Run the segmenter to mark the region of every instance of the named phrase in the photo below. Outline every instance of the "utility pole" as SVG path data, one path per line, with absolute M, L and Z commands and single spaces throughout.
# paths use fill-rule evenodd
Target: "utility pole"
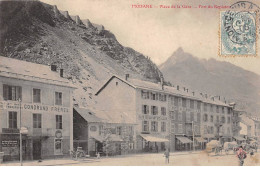
M 20 138 L 20 165 L 23 166 L 22 155 L 22 129 L 21 131 L 22 127 L 22 123 L 21 125 L 22 122 L 22 118 L 21 120 L 22 117 L 22 115 L 21 112 L 22 114 L 21 107 L 21 98 L 18 99 L 19 103 L 20 115 L 20 128 L 19 132 Z
M 193 151 L 195 152 L 194 139 L 194 121 L 192 121 L 192 128 L 193 140 Z

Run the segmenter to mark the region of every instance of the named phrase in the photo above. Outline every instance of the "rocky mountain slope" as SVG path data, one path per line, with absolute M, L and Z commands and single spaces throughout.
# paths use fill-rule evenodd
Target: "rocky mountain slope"
M 91 106 L 95 103 L 93 95 L 102 84 L 113 74 L 123 76 L 128 73 L 132 77 L 158 82 L 160 79 L 161 73 L 155 64 L 143 55 L 130 48 L 125 47 L 121 45 L 110 31 L 104 29 L 104 27 L 93 24 L 88 20 L 81 21 L 77 16 L 70 16 L 64 11 L 59 11 L 56 6 L 52 6 L 38 1 L 0 1 L 0 55 L 4 56 L 28 61 L 47 65 L 54 64 L 58 65 L 58 68 L 63 68 L 65 76 L 80 88 L 75 93 L 78 98 L 74 98 L 79 104 Z
M 180 48 L 171 55 L 167 61 L 159 66 L 160 69 L 164 75 L 165 79 L 169 81 L 174 85 L 178 85 L 183 86 L 192 90 L 206 94 L 216 95 L 220 95 L 222 99 L 226 98 L 227 101 L 234 102 L 238 103 L 238 108 L 246 110 L 250 113 L 255 114 L 259 112 L 260 104 L 260 76 L 252 72 L 245 70 L 230 63 L 218 61 L 214 59 L 204 60 L 206 59 L 199 59 L 188 53 L 184 52 L 182 48 Z

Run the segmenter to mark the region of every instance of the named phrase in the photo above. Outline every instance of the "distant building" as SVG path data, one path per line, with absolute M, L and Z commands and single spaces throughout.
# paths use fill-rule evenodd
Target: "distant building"
M 190 150 L 193 146 L 193 142 L 196 149 L 200 149 L 205 147 L 205 143 L 211 139 L 219 139 L 223 141 L 230 141 L 232 138 L 232 107 L 218 100 L 210 99 L 197 95 L 193 92 L 188 92 L 188 89 L 181 90 L 179 86 L 176 88 L 162 85 L 162 80 L 159 84 L 130 78 L 128 74 L 124 79 L 113 75 L 101 88 L 96 94 L 98 97 L 100 107 L 111 113 L 115 110 L 127 113 L 129 117 L 136 119 L 136 143 L 135 141 L 137 151 L 161 151 L 168 147 L 171 151 L 180 150 Z M 216 122 L 219 122 L 219 132 L 215 126 Z
M 63 69 L 58 74 L 56 65 L 48 66 L 42 65 L 23 61 L 4 57 L 0 57 L 0 142 L 0 152 L 4 152 L 4 160 L 15 160 L 19 159 L 19 133 L 20 125 L 29 131 L 22 136 L 23 142 L 23 159 L 38 159 L 53 158 L 68 155 L 69 149 L 73 147 L 72 118 L 73 106 L 72 99 L 73 91 L 75 88 L 67 79 L 60 77 L 63 76 Z
M 114 112 L 110 114 L 105 113 L 102 111 L 95 110 L 91 110 L 74 106 L 74 148 L 80 147 L 91 156 L 95 156 L 99 153 L 101 155 L 117 155 L 126 154 L 134 152 L 135 129 L 135 125 L 131 119 L 126 116 L 123 112 L 117 112 L 119 113 Z

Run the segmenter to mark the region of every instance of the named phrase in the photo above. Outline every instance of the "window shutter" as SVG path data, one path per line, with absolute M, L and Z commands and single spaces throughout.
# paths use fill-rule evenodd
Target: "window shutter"
M 144 107 L 146 105 L 142 105 L 142 113 L 145 114 Z

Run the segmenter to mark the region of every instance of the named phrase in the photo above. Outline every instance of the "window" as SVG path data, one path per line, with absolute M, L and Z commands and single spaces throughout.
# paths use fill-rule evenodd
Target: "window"
M 195 133 L 197 135 L 201 134 L 200 133 L 200 130 L 198 125 L 194 125 Z
M 228 118 L 228 123 L 232 122 L 231 121 L 231 118 L 229 116 Z
M 217 116 L 217 120 L 216 120 L 218 124 L 219 120 L 219 116 Z
M 222 113 L 225 113 L 224 108 L 223 106 L 222 109 Z
M 142 89 L 141 94 L 142 98 L 145 99 L 149 99 L 149 92 L 147 91 L 143 91 Z
M 62 129 L 62 115 L 56 115 L 56 129 Z
M 207 110 L 207 104 L 206 103 L 202 104 L 205 106 L 203 106 L 204 108 L 205 113 Z
M 175 120 L 175 112 L 173 111 L 170 112 L 171 116 L 171 119 L 174 120 Z
M 60 92 L 55 92 L 55 105 L 62 105 L 62 93 Z
M 216 106 L 216 112 L 219 113 L 219 106 Z
M 221 122 L 224 123 L 225 123 L 225 117 L 221 117 Z
M 143 131 L 148 132 L 149 130 L 149 125 L 148 121 L 143 121 Z
M 194 112 L 194 121 L 197 122 L 198 118 L 198 114 Z
M 190 112 L 186 112 L 186 121 L 191 121 L 191 113 Z
M 166 97 L 167 96 L 163 94 L 159 94 L 159 100 L 165 102 L 167 101 Z
M 176 97 L 174 97 L 174 106 L 178 106 L 178 98 Z
M 33 89 L 33 102 L 36 103 L 40 103 L 41 101 L 41 90 L 39 89 Z
M 22 99 L 22 88 L 19 86 L 15 86 L 5 85 L 4 83 L 3 88 L 3 96 L 4 100 L 8 100 L 17 101 L 19 98 Z
M 208 126 L 204 125 L 204 134 L 207 134 L 207 127 Z
M 209 116 L 211 117 L 210 120 L 210 122 L 213 122 L 214 120 L 214 116 L 213 115 Z
M 207 122 L 208 120 L 208 115 L 206 114 L 204 114 L 203 118 L 204 122 Z
M 10 111 L 9 114 L 9 128 L 17 128 L 17 112 Z
M 42 124 L 41 126 L 42 121 L 41 123 L 42 119 L 41 114 L 33 114 L 33 128 L 42 128 Z
M 183 133 L 183 125 L 182 124 L 178 124 L 178 133 Z
M 231 108 L 228 108 L 228 114 L 232 113 L 231 112 Z
M 201 102 L 197 102 L 197 109 L 200 110 L 201 108 Z
M 182 113 L 178 113 L 178 121 L 182 121 Z
M 158 122 L 154 121 L 152 121 L 151 124 L 151 131 L 156 132 L 158 131 Z
M 161 132 L 166 132 L 166 122 L 161 122 Z
M 161 107 L 161 115 L 166 116 L 166 108 L 165 107 Z
M 152 108 L 151 112 L 152 110 L 152 115 L 158 115 L 158 108 L 159 107 L 155 106 L 150 107 Z
M 154 100 L 158 100 L 158 94 L 152 93 L 151 94 L 151 99 Z
M 194 100 L 190 100 L 190 108 L 193 109 L 194 107 Z
M 55 139 L 55 154 L 62 154 L 62 139 Z
M 149 106 L 147 105 L 142 105 L 142 110 L 143 114 L 149 114 Z
M 210 133 L 213 134 L 214 134 L 214 127 L 212 125 L 210 128 Z
M 118 135 L 122 135 L 122 127 L 120 126 L 116 128 L 116 134 Z
M 182 98 L 182 107 L 186 107 L 186 99 L 184 98 Z
M 210 110 L 213 114 L 213 105 L 210 105 Z

